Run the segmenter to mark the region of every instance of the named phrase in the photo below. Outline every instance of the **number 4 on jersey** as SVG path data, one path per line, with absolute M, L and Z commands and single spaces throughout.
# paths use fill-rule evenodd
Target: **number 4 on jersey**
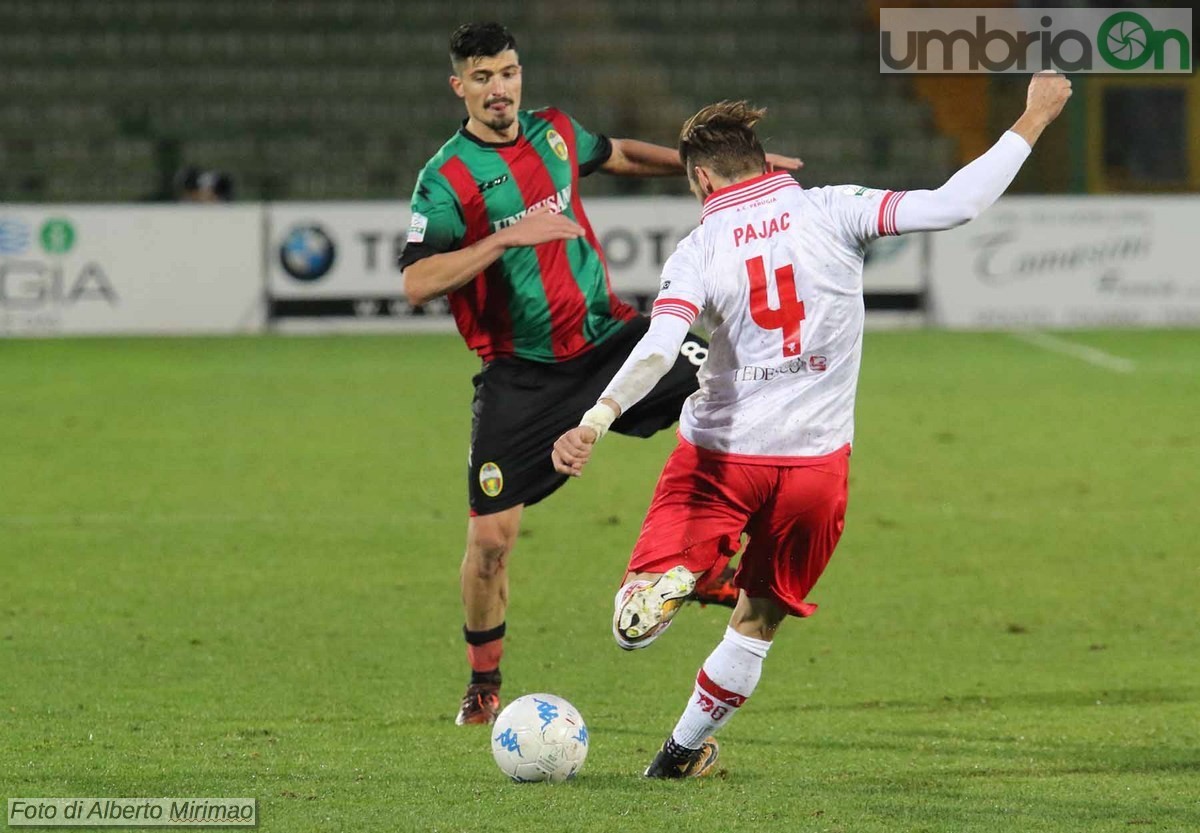
M 764 260 L 761 255 L 746 261 L 750 285 L 750 310 L 752 318 L 757 325 L 766 330 L 782 330 L 783 340 L 783 356 L 788 357 L 801 355 L 801 323 L 805 317 L 804 303 L 798 299 L 795 287 L 794 270 L 791 264 L 776 268 L 775 275 L 779 305 L 776 309 L 771 307 L 767 291 L 767 281 Z

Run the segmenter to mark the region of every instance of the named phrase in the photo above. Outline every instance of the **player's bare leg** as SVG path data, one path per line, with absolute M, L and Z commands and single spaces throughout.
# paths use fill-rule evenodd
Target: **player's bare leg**
M 661 574 L 651 573 L 627 573 L 625 580 L 614 601 L 613 636 L 618 645 L 627 651 L 646 647 L 664 632 L 695 587 L 696 576 L 680 564 Z
M 744 636 L 768 642 L 773 641 L 778 628 L 790 613 L 771 598 L 750 598 L 743 592 L 739 592 L 738 601 L 729 621 L 729 627 Z
M 498 513 L 469 518 L 467 545 L 460 572 L 465 619 L 464 632 L 467 642 L 467 656 L 472 669 L 471 680 L 456 717 L 456 724 L 488 724 L 493 722 L 500 708 L 499 692 L 501 680 L 500 670 L 508 595 L 507 559 L 517 539 L 523 507 L 517 506 Z
M 713 735 L 732 718 L 752 693 L 761 675 L 762 663 L 778 628 L 788 613 L 772 599 L 751 599 L 742 591 L 723 639 L 698 672 L 692 696 L 673 731 L 644 773 L 649 778 L 677 779 L 704 776 L 712 771 L 718 759 L 719 747 Z

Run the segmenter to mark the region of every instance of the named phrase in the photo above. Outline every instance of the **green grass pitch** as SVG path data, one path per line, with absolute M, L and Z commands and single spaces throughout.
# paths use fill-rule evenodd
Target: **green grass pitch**
M 822 606 L 814 619 L 784 625 L 755 696 L 723 733 L 720 775 L 698 783 L 644 783 L 638 776 L 682 708 L 696 668 L 723 633 L 726 610 L 691 606 L 652 650 L 626 655 L 610 642 L 610 601 L 672 437 L 606 439 L 587 475 L 531 511 L 513 558 L 504 694 L 550 691 L 572 700 L 588 721 L 593 745 L 580 777 L 562 786 L 509 784 L 491 762 L 487 731 L 451 722 L 466 677 L 457 576 L 465 532 L 465 468 L 473 359 L 456 337 L 393 337 L 0 341 L 0 797 L 257 796 L 262 831 L 883 831 L 1194 831 L 1200 829 L 1200 338 L 1195 331 L 1068 333 L 1061 339 L 1134 361 L 1125 374 L 1006 335 L 911 331 L 867 334 L 846 536 L 811 599 Z

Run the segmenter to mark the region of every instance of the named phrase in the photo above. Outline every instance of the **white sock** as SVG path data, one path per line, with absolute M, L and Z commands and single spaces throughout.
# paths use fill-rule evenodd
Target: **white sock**
M 772 643 L 745 636 L 728 627 L 723 640 L 709 656 L 698 673 L 692 697 L 672 733 L 673 740 L 681 746 L 691 749 L 698 749 L 706 738 L 721 728 L 738 710 L 753 692 L 761 675 L 763 661 Z

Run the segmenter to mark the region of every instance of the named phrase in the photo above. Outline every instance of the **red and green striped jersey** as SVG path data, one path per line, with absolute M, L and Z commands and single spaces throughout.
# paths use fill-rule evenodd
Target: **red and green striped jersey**
M 596 170 L 611 154 L 611 142 L 604 136 L 588 132 L 566 113 L 549 108 L 519 112 L 520 133 L 515 141 L 498 144 L 486 143 L 461 128 L 422 169 L 412 197 L 412 219 L 406 245 L 399 262 L 402 269 L 427 256 L 463 248 L 519 220 L 530 210 L 544 205 L 573 219 L 586 230 L 585 238 L 510 249 L 469 283 L 449 295 L 450 308 L 466 344 L 485 360 L 508 356 L 549 363 L 563 361 L 582 354 L 617 331 L 636 312 L 612 293 L 602 250 L 586 216 L 578 192 L 578 179 Z

